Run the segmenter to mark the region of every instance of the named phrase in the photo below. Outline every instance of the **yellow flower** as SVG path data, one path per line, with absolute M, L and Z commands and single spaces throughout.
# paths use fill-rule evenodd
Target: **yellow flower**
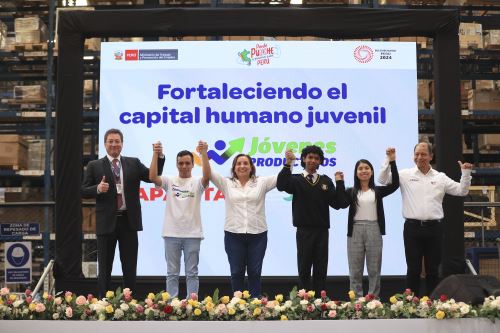
M 106 294 L 106 298 L 110 298 L 114 297 L 114 292 L 112 291 L 107 291 Z
M 212 300 L 213 302 L 212 297 L 208 296 L 204 299 L 205 303 L 207 303 L 212 302 Z
M 355 295 L 354 291 L 350 290 L 348 294 L 350 299 L 350 300 L 354 300 L 355 299 Z
M 91 304 L 94 304 L 98 302 L 98 299 L 97 298 L 93 298 L 91 302 L 93 303 Z
M 201 315 L 202 311 L 201 313 L 201 310 L 198 308 L 194 310 L 194 314 L 197 316 Z
M 65 295 L 65 299 L 67 303 L 71 303 L 72 299 L 72 296 L 70 295 L 66 296 Z
M 253 316 L 257 317 L 258 316 L 261 314 L 261 310 L 258 306 L 257 308 L 255 308 L 253 312 Z
M 397 303 L 397 298 L 395 296 L 391 296 L 393 297 L 390 297 L 390 301 L 392 305 L 393 304 Z
M 10 294 L 9 296 L 9 300 L 14 301 L 17 299 L 17 295 L 15 294 Z
M 168 292 L 164 292 L 160 295 L 162 296 L 162 300 L 164 301 L 168 301 L 170 298 L 170 294 Z
M 43 295 L 43 299 L 47 299 L 48 297 L 48 292 L 44 292 Z
M 308 291 L 307 293 L 309 298 L 314 298 L 315 294 L 315 291 Z
M 29 309 L 30 311 L 34 311 L 36 307 L 36 304 L 34 303 L 30 303 L 29 305 Z
M 233 308 L 229 308 L 228 311 L 229 316 L 230 315 L 234 315 L 235 313 L 235 309 Z
M 283 300 L 283 295 L 281 294 L 279 294 L 275 296 L 275 300 L 279 302 L 282 302 Z
M 443 311 L 439 310 L 436 314 L 435 317 L 440 320 L 444 318 L 445 317 L 445 313 Z
M 245 299 L 250 297 L 250 294 L 248 290 L 244 290 L 246 291 L 243 291 L 242 297 L 245 298 Z
M 205 304 L 207 310 L 209 311 L 213 309 L 214 307 L 214 303 L 210 302 L 207 302 L 206 305 Z
M 251 304 L 256 305 L 260 305 L 261 304 L 261 300 L 257 299 L 253 299 L 255 300 L 252 300 Z
M 113 306 L 111 305 L 107 305 L 105 308 L 106 312 L 109 313 L 109 314 L 114 312 Z
M 285 315 L 281 315 L 280 320 L 288 320 L 288 317 Z
M 189 304 L 194 307 L 196 308 L 199 307 L 200 303 L 199 302 L 195 300 L 189 299 L 188 301 L 188 305 Z
M 132 299 L 130 302 L 130 304 L 135 304 L 133 305 L 137 304 L 137 300 L 136 299 Z
M 154 300 L 155 296 L 153 293 L 149 293 L 147 297 L 149 299 Z
M 230 296 L 223 296 L 220 300 L 220 302 L 224 304 L 228 304 L 230 300 L 229 297 Z
M 420 299 L 420 301 L 425 303 L 426 302 L 430 299 L 428 298 L 430 297 L 424 296 Z
M 4 303 L 2 299 L 0 297 L 0 305 L 3 305 Z
M 247 303 L 246 302 L 244 299 L 240 299 L 239 302 L 239 304 L 243 305 Z

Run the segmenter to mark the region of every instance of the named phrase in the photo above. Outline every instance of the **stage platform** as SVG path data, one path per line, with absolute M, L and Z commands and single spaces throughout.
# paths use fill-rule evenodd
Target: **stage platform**
M 90 293 L 97 295 L 97 279 L 94 278 L 84 279 L 56 279 L 56 291 L 71 291 L 77 294 L 86 295 Z M 262 289 L 264 294 L 273 298 L 277 294 L 287 294 L 298 282 L 297 277 L 262 277 Z M 218 277 L 200 277 L 200 286 L 199 293 L 200 297 L 212 295 L 215 289 L 219 289 L 219 295 L 223 295 L 232 296 L 229 276 L 220 276 Z M 149 292 L 158 292 L 166 289 L 166 283 L 165 276 L 139 276 L 137 283 L 137 290 L 133 291 L 134 297 L 139 300 L 143 300 Z M 349 282 L 348 276 L 327 277 L 327 293 L 331 299 L 344 301 L 348 300 Z M 390 297 L 405 290 L 405 276 L 382 276 L 381 281 L 381 300 L 386 303 Z M 184 298 L 186 293 L 184 277 L 180 277 L 180 297 Z M 121 277 L 112 277 L 112 286 L 113 290 L 120 286 L 122 281 Z M 364 279 L 364 290 L 368 291 L 368 285 L 367 276 Z M 422 280 L 422 286 L 425 282 Z
M 138 322 L 86 321 L 0 321 L 0 332 L 30 333 L 37 332 L 65 333 L 69 332 L 74 333 L 103 332 L 116 333 L 159 332 L 163 331 L 174 332 L 193 332 L 214 333 L 227 332 L 250 333 L 270 333 L 283 332 L 292 333 L 315 332 L 360 332 L 381 333 L 394 332 L 417 333 L 441 333 L 445 332 L 462 333 L 500 333 L 500 320 L 494 323 L 487 319 L 450 319 L 446 320 L 426 319 L 395 319 L 389 320 L 383 319 L 371 320 L 291 321 L 274 321 L 254 322 L 250 321 L 234 322 L 225 322 L 191 321 L 177 322 L 173 321 L 165 322 L 152 322 L 142 321 Z

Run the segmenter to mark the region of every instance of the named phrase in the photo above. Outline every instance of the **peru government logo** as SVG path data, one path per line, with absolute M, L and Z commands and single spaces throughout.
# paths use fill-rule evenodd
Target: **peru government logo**
M 280 55 L 280 48 L 277 46 L 272 46 L 265 43 L 258 43 L 253 47 L 248 49 L 244 49 L 238 53 L 238 63 L 249 66 L 253 64 L 259 66 L 270 64 L 272 58 L 278 58 Z
M 370 62 L 373 58 L 373 54 L 374 54 L 373 50 L 368 46 L 364 45 L 359 45 L 354 51 L 354 57 L 358 62 L 362 63 L 366 63 Z

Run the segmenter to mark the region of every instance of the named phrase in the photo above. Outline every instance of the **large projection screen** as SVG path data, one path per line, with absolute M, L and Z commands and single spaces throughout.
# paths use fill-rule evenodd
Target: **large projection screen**
M 358 8 L 338 8 L 333 6 L 321 8 L 186 8 L 80 11 L 62 12 L 59 17 L 58 33 L 57 84 L 55 155 L 55 175 L 54 179 L 55 199 L 56 259 L 54 271 L 59 288 L 70 290 L 81 284 L 82 272 L 82 231 L 81 200 L 83 117 L 84 39 L 94 37 L 134 37 L 139 36 L 156 38 L 160 36 L 178 37 L 191 36 L 310 36 L 329 38 L 356 39 L 407 36 L 424 36 L 433 38 L 433 70 L 435 82 L 435 152 L 436 168 L 456 180 L 461 176 L 456 161 L 462 158 L 460 104 L 459 48 L 458 37 L 459 12 L 455 10 L 413 10 Z M 444 237 L 442 273 L 446 275 L 464 272 L 463 213 L 463 202 L 461 198 L 447 197 L 444 202 Z
M 213 41 L 209 42 L 171 42 L 103 43 L 101 49 L 100 108 L 100 138 L 108 128 L 118 128 L 124 132 L 123 156 L 138 156 L 146 166 L 151 162 L 153 142 L 162 141 L 166 157 L 164 175 L 176 175 L 176 153 L 182 150 L 194 151 L 199 139 L 208 141 L 212 170 L 229 177 L 232 159 L 240 152 L 252 155 L 258 175 L 275 175 L 281 170 L 286 149 L 291 147 L 298 156 L 302 147 L 311 144 L 319 145 L 325 151 L 325 161 L 319 171 L 334 178 L 334 171 L 343 170 L 347 186 L 352 186 L 355 162 L 362 158 L 370 160 L 377 170 L 384 160 L 386 147 L 396 147 L 399 168 L 412 166 L 412 149 L 418 138 L 417 105 L 416 43 L 370 42 Z M 268 245 L 262 273 L 269 276 L 292 276 L 296 274 L 295 229 L 292 225 L 290 195 L 274 190 L 268 193 L 266 200 L 266 214 L 268 226 Z M 166 271 L 161 234 L 165 207 L 165 193 L 151 184 L 142 183 L 141 190 L 144 230 L 140 233 L 138 275 L 163 275 Z M 200 275 L 210 276 L 230 273 L 224 247 L 224 198 L 211 183 L 202 199 L 202 218 L 204 233 L 200 256 Z M 387 234 L 384 238 L 383 275 L 401 275 L 405 273 L 400 193 L 385 198 Z M 346 240 L 347 226 L 347 209 L 339 211 L 331 210 L 329 261 L 329 275 L 348 275 Z M 121 275 L 119 260 L 116 256 L 113 274 Z M 193 175 L 202 175 L 198 158 Z M 297 162 L 293 172 L 302 172 L 302 167 Z M 105 156 L 104 144 L 101 140 L 100 153 Z

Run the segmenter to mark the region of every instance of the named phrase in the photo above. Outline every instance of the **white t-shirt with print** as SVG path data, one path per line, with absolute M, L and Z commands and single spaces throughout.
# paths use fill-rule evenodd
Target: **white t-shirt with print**
M 203 234 L 200 211 L 200 201 L 205 189 L 202 183 L 202 178 L 181 178 L 178 176 L 161 176 L 162 182 L 161 186 L 166 192 L 167 198 L 166 202 L 165 217 L 162 234 L 163 237 L 196 238 L 203 238 Z

